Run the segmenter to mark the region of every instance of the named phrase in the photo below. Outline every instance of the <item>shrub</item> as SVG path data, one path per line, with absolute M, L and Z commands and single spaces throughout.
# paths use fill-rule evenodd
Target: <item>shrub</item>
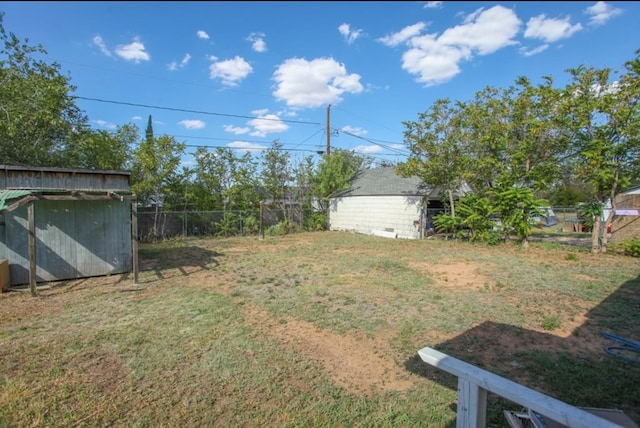
M 640 257 L 640 239 L 636 238 L 631 239 L 623 241 L 618 243 L 609 244 L 608 251 L 619 254 L 635 257 Z
M 327 229 L 327 214 L 322 212 L 314 212 L 304 218 L 304 223 L 305 229 L 309 231 L 321 231 Z

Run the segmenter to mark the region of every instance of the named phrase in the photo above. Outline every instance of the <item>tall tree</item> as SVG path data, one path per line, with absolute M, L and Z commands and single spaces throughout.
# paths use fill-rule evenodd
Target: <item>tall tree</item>
M 39 166 L 74 166 L 67 164 L 68 160 L 64 155 L 70 136 L 87 125 L 87 120 L 84 114 L 76 105 L 72 93 L 76 89 L 70 82 L 70 78 L 61 74 L 59 64 L 34 59 L 33 55 L 47 55 L 45 50 L 41 45 L 31 46 L 28 39 L 21 40 L 12 33 L 7 33 L 3 24 L 4 13 L 0 12 L 0 91 L 0 159 L 7 164 L 21 164 Z
M 313 193 L 317 196 L 321 210 L 326 212 L 329 207 L 329 199 L 332 194 L 338 191 L 347 189 L 350 181 L 354 174 L 360 169 L 364 169 L 372 163 L 372 159 L 366 156 L 360 155 L 348 150 L 334 148 L 329 155 L 325 155 L 318 164 L 317 172 L 313 180 Z
M 152 231 L 153 236 L 158 237 L 158 223 L 160 207 L 169 208 L 172 202 L 171 195 L 173 190 L 174 195 L 181 192 L 175 192 L 176 187 L 180 187 L 183 176 L 178 169 L 186 148 L 186 144 L 177 142 L 173 137 L 163 135 L 157 138 L 145 139 L 134 152 L 134 182 L 131 188 L 137 195 L 140 202 L 145 205 L 154 207 L 154 221 Z
M 613 71 L 608 68 L 600 69 L 582 66 L 568 70 L 571 76 L 571 82 L 565 88 L 561 113 L 564 118 L 568 137 L 573 148 L 576 175 L 593 188 L 593 200 L 591 205 L 598 208 L 594 213 L 592 233 L 592 253 L 602 253 L 606 246 L 606 236 L 600 220 L 602 209 L 608 200 L 612 202 L 611 217 L 607 219 L 605 225 L 609 223 L 615 213 L 615 197 L 640 176 L 640 60 L 638 56 L 625 64 L 626 72 L 618 79 L 612 81 Z
M 196 165 L 193 171 L 194 177 L 196 200 L 196 207 L 201 210 L 249 209 L 256 206 L 259 198 L 255 193 L 255 174 L 256 166 L 249 152 L 239 157 L 231 148 L 217 148 L 213 153 L 202 147 L 197 149 L 194 155 Z
M 150 115 L 149 114 L 147 126 L 145 132 L 145 140 L 150 142 L 154 137 L 153 127 L 152 116 Z
M 455 217 L 455 193 L 461 193 L 465 180 L 465 174 L 468 170 L 469 159 L 466 155 L 465 144 L 465 137 L 462 132 L 461 121 L 463 109 L 459 105 L 453 105 L 449 99 L 438 99 L 427 112 L 420 113 L 416 121 L 405 122 L 404 140 L 410 151 L 408 160 L 397 167 L 398 172 L 404 176 L 416 176 L 429 185 L 440 188 L 448 197 L 452 217 Z
M 285 220 L 290 220 L 286 206 L 286 200 L 289 196 L 288 189 L 292 176 L 289 162 L 290 156 L 288 152 L 283 150 L 282 144 L 276 139 L 268 149 L 262 153 L 261 162 L 261 180 L 268 197 L 273 203 L 278 205 L 282 208 Z
M 131 162 L 133 147 L 139 137 L 139 130 L 135 124 L 126 124 L 117 128 L 113 133 L 102 130 L 85 129 L 76 133 L 71 140 L 65 151 L 69 166 L 90 169 L 113 170 L 122 170 L 131 168 Z

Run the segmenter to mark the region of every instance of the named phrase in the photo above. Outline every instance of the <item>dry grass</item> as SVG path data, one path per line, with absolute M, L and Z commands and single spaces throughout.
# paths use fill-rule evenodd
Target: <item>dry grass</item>
M 217 240 L 187 239 L 140 247 L 141 273 L 138 285 L 127 275 L 53 283 L 36 298 L 19 292 L 5 293 L 0 298 L 0 426 L 395 426 L 449 427 L 455 425 L 455 379 L 423 364 L 415 353 L 427 345 L 579 406 L 620 408 L 640 423 L 640 366 L 608 355 L 603 349 L 612 343 L 601 335 L 605 331 L 637 341 L 640 336 L 639 259 L 608 255 L 596 257 L 573 247 L 533 243 L 527 251 L 515 245 L 491 247 L 447 241 L 409 241 L 329 232 L 299 234 L 262 240 L 250 237 Z M 504 426 L 500 411 L 510 403 L 491 398 L 489 413 L 492 426 Z

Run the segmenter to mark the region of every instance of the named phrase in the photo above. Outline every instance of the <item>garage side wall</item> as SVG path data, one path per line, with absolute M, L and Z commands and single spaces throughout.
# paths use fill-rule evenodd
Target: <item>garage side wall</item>
M 330 230 L 339 231 L 349 231 L 367 234 L 374 234 L 378 231 L 394 233 L 399 238 L 420 239 L 421 197 L 417 196 L 352 196 L 354 197 L 332 198 L 330 202 L 329 218 Z
M 36 231 L 36 277 L 38 282 L 72 279 L 121 273 L 132 272 L 131 222 L 130 203 L 126 201 L 110 200 L 89 201 L 85 200 L 66 200 L 64 201 L 37 201 L 34 208 Z M 0 244 L 0 253 L 9 260 L 11 285 L 29 284 L 29 264 L 27 207 L 23 206 L 4 215 L 4 224 L 0 228 L 0 232 L 4 232 L 4 238 Z

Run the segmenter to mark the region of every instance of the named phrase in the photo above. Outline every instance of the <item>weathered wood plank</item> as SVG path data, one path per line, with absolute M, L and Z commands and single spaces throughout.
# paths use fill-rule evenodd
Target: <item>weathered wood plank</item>
M 571 428 L 624 428 L 619 425 L 517 383 L 428 347 L 418 350 L 419 357 L 425 362 L 458 377 L 475 386 L 468 385 L 464 382 L 459 390 L 459 395 L 457 428 L 476 428 L 482 419 L 482 414 L 469 415 L 472 412 L 486 412 L 486 396 L 484 404 L 479 392 L 474 392 L 476 387 L 496 394 L 565 425 Z

